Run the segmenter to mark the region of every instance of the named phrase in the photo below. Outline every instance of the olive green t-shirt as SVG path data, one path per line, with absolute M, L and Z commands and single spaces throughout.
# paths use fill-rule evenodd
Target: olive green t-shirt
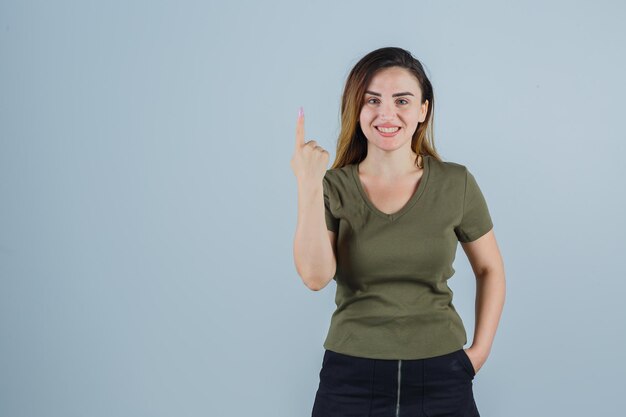
M 458 242 L 470 242 L 484 235 L 493 225 L 485 199 L 474 177 L 463 164 L 440 161 L 428 155 L 423 158 L 424 171 L 415 192 L 405 206 L 394 214 L 387 214 L 379 210 L 371 203 L 358 176 L 358 163 L 326 171 L 323 181 L 323 189 L 327 229 L 335 232 L 337 239 L 337 259 L 335 309 L 323 348 L 354 356 L 379 359 L 420 359 L 446 354 L 462 348 L 467 341 L 464 325 L 452 302 L 452 292 L 446 282 L 455 272 L 452 264 L 455 258 Z

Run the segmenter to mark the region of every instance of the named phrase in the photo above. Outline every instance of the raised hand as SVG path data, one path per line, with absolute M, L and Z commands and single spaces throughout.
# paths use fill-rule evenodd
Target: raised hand
M 300 107 L 296 128 L 296 140 L 294 153 L 291 162 L 292 169 L 297 178 L 299 184 L 321 184 L 321 183 L 326 172 L 330 154 L 313 140 L 305 142 L 304 121 L 304 113 L 302 107 Z

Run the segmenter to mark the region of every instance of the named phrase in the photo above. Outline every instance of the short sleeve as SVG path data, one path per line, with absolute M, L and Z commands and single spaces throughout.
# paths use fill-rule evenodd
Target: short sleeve
M 323 192 L 325 211 L 325 219 L 328 230 L 337 233 L 339 226 L 339 219 L 333 216 L 330 208 L 331 206 L 331 198 L 329 188 L 330 186 L 326 177 L 323 177 Z
M 492 229 L 493 225 L 489 210 L 485 199 L 472 173 L 466 168 L 465 188 L 462 219 L 459 225 L 454 229 L 459 241 L 465 243 L 473 241 L 482 236 Z

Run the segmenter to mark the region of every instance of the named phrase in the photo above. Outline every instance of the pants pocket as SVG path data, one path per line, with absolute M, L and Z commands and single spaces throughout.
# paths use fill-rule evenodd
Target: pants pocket
M 470 359 L 465 350 L 463 348 L 458 351 L 458 353 L 459 357 L 460 355 L 461 361 L 464 365 L 467 371 L 468 371 L 472 378 L 476 375 L 476 372 Z

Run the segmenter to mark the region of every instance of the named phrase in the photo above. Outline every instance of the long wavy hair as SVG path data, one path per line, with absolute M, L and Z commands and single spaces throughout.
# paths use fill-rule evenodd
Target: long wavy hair
M 367 156 L 367 140 L 360 126 L 360 115 L 366 90 L 372 79 L 380 70 L 391 67 L 399 67 L 404 68 L 414 75 L 418 82 L 422 93 L 422 105 L 427 99 L 429 103 L 426 116 L 424 122 L 419 123 L 411 142 L 411 148 L 417 155 L 415 163 L 419 168 L 423 167 L 423 155 L 430 155 L 438 160 L 442 160 L 434 147 L 434 135 L 432 125 L 434 110 L 434 94 L 432 85 L 420 61 L 412 56 L 410 52 L 398 47 L 383 47 L 369 53 L 359 60 L 350 72 L 347 78 L 341 102 L 341 129 L 337 141 L 336 156 L 331 169 L 338 168 L 354 163 L 361 162 Z

